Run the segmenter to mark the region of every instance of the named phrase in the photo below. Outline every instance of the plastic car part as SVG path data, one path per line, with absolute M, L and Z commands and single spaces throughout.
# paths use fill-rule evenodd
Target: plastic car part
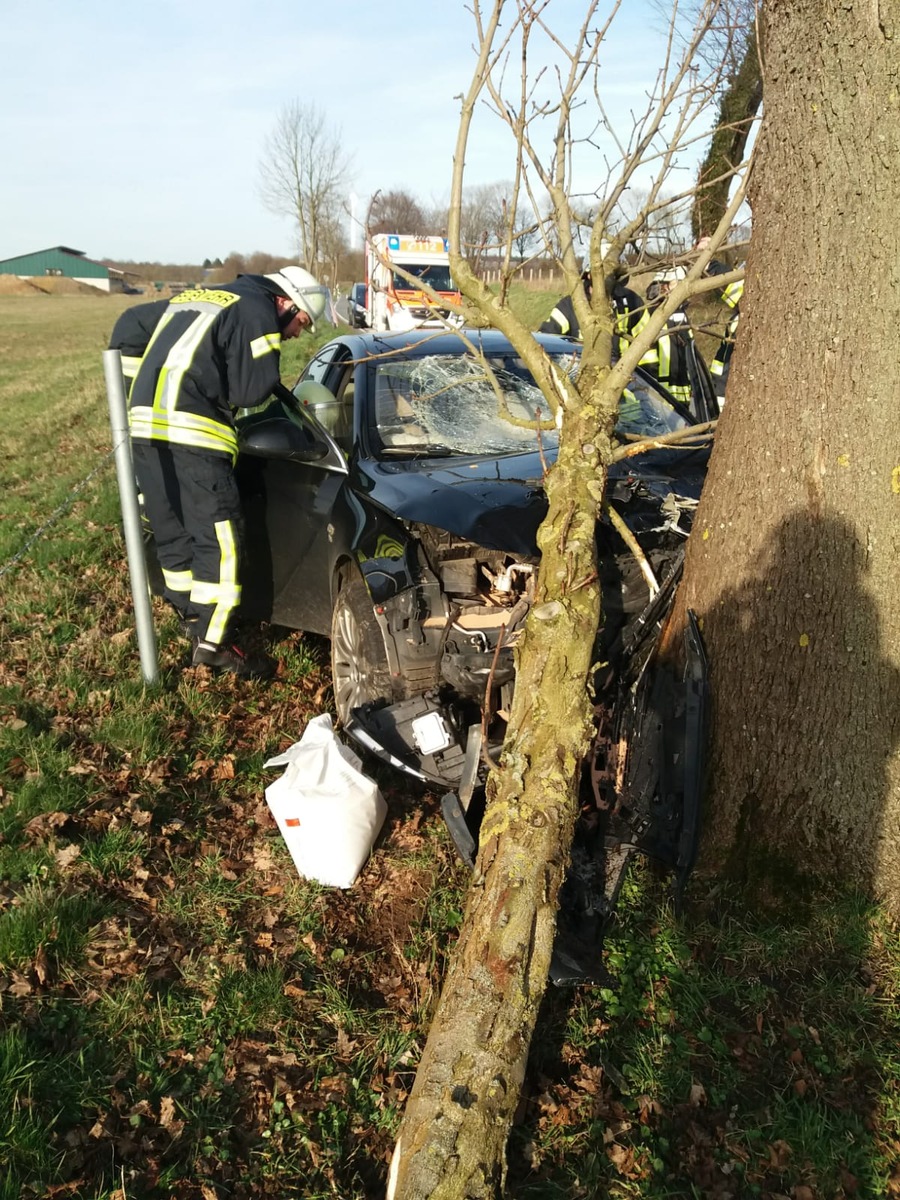
M 351 713 L 354 719 L 348 730 L 355 738 L 359 729 L 367 735 L 370 748 L 374 745 L 380 758 L 388 756 L 406 770 L 432 782 L 455 788 L 462 777 L 465 755 L 447 709 L 430 693 L 390 705 L 364 704 Z M 442 728 L 452 735 L 452 740 L 442 749 L 431 748 L 431 753 L 425 753 L 417 741 L 416 731 L 434 729 L 434 717 L 439 717 Z
M 441 799 L 441 812 L 458 855 L 464 864 L 470 869 L 474 868 L 477 852 L 477 831 L 473 832 L 467 820 L 466 812 L 455 792 L 447 792 Z
M 604 823 L 582 818 L 576 828 L 568 871 L 560 893 L 556 933 L 550 967 L 550 979 L 557 987 L 588 982 L 610 987 L 615 984 L 603 962 L 603 938 L 613 914 L 634 852 L 632 847 L 607 842 L 604 836 Z
M 708 663 L 696 614 L 691 610 L 687 610 L 688 623 L 685 632 L 687 659 L 684 676 L 685 695 L 684 740 L 687 752 L 682 769 L 684 796 L 681 832 L 676 863 L 676 902 L 680 904 L 684 888 L 695 863 L 698 849 L 708 726 L 709 698 Z
M 473 725 L 468 728 L 466 743 L 465 756 L 459 787 L 459 801 L 464 811 L 469 809 L 477 784 L 482 762 L 483 732 L 480 725 Z
M 344 726 L 344 732 L 360 746 L 393 768 L 414 778 L 423 783 L 428 782 L 423 773 L 406 760 L 396 757 L 386 750 L 369 732 L 363 723 L 355 716 L 351 716 Z

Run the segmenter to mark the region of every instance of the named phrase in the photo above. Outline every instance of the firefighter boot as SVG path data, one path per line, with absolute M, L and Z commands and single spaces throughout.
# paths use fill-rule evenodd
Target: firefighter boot
M 275 672 L 277 664 L 265 654 L 249 654 L 233 644 L 217 644 L 201 640 L 196 643 L 192 658 L 192 666 L 205 665 L 216 671 L 230 671 L 240 678 L 251 679 L 270 679 Z

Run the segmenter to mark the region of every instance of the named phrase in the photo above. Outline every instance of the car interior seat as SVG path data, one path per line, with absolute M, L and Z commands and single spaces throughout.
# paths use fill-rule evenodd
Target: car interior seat
M 421 424 L 407 394 L 394 385 L 381 391 L 378 397 L 376 408 L 378 431 L 386 448 L 390 448 L 410 445 L 423 446 L 428 444 L 429 438 L 428 430 Z

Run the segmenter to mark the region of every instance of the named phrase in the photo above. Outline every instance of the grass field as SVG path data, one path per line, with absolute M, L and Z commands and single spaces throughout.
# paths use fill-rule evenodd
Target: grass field
M 162 606 L 156 608 L 163 682 L 153 692 L 142 688 L 118 519 L 100 355 L 123 299 L 0 297 L 0 412 L 2 416 L 0 574 L 0 1200 L 46 1197 L 116 1200 L 366 1197 L 383 1196 L 387 1162 L 464 902 L 466 875 L 454 857 L 434 795 L 366 764 L 382 783 L 390 814 L 375 853 L 352 890 L 334 891 L 297 879 L 264 804 L 265 759 L 299 738 L 310 715 L 329 709 L 328 646 L 322 639 L 267 630 L 281 664 L 277 679 L 264 685 L 212 677 L 188 666 L 187 648 Z M 664 883 L 641 870 L 628 882 L 607 952 L 616 987 L 550 991 L 544 1006 L 511 1148 L 509 1195 L 527 1200 L 611 1197 L 806 1200 L 900 1195 L 900 953 L 896 928 L 858 897 L 838 896 L 789 917 L 751 914 L 711 881 L 694 881 L 686 914 L 674 915 Z M 284 374 L 291 383 L 305 346 L 295 342 Z

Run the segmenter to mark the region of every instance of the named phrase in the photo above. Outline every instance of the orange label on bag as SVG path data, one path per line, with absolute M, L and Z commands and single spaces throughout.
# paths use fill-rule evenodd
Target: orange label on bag
M 288 827 L 298 827 L 301 825 L 301 821 L 297 818 L 285 818 L 285 825 Z

